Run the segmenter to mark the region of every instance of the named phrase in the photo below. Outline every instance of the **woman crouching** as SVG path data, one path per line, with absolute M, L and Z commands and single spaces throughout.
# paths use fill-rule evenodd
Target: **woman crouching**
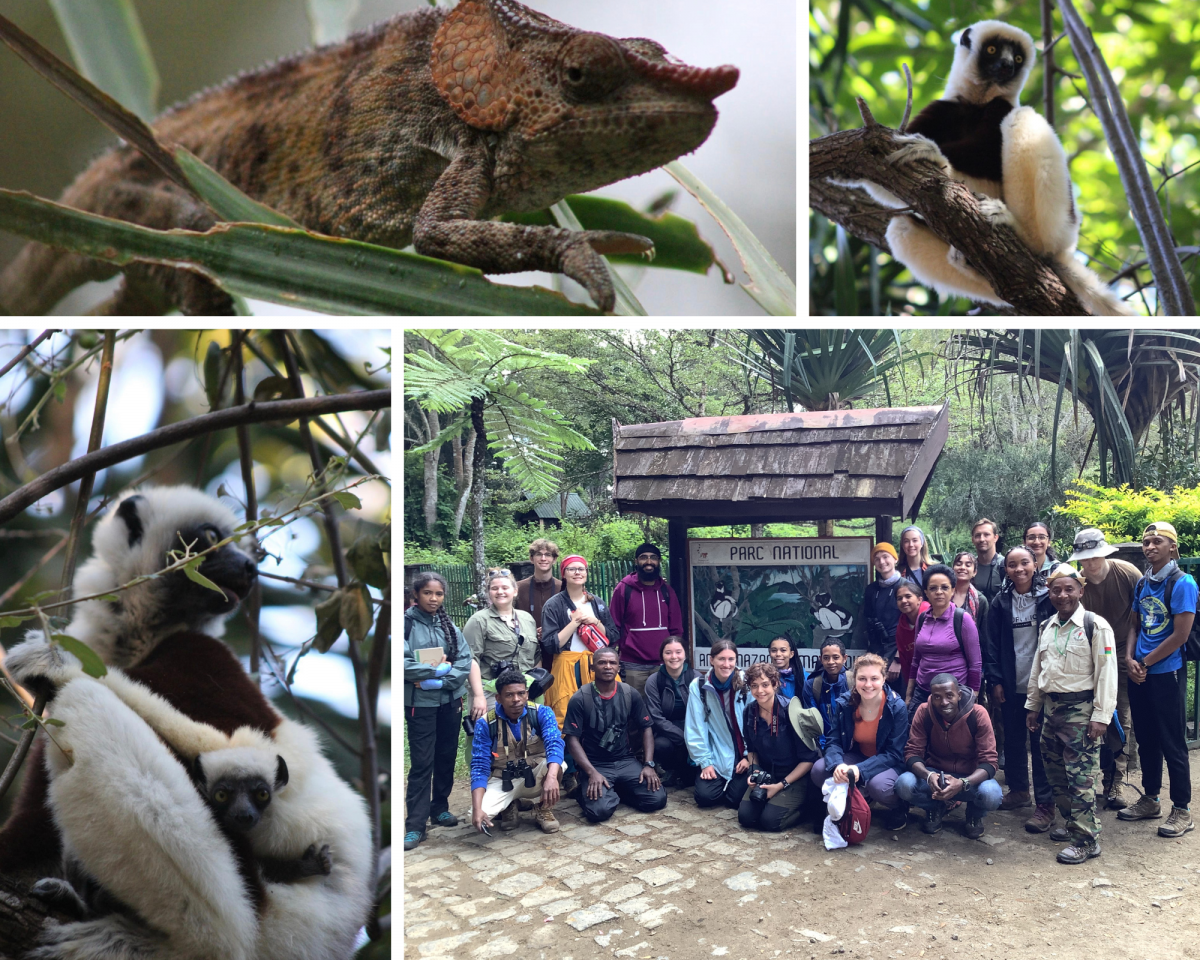
M 746 673 L 747 684 L 754 699 L 744 707 L 743 729 L 748 759 L 751 765 L 748 790 L 738 808 L 739 823 L 744 827 L 776 832 L 788 829 L 800 819 L 808 782 L 806 775 L 821 755 L 804 744 L 789 721 L 788 700 L 780 694 L 779 673 L 773 664 L 760 662 L 751 666 Z

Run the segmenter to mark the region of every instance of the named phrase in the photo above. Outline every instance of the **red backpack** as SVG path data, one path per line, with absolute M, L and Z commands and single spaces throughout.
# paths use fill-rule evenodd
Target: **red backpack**
M 849 845 L 862 843 L 867 837 L 871 820 L 871 812 L 868 800 L 857 786 L 855 777 L 851 772 L 850 777 L 845 812 L 842 818 L 836 824 L 841 835 Z

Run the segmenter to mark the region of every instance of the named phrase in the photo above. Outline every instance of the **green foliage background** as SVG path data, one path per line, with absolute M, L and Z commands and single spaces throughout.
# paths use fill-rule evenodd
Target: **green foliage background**
M 907 91 L 901 64 L 907 63 L 913 73 L 913 114 L 942 93 L 953 55 L 952 33 L 982 19 L 1001 19 L 1027 30 L 1041 46 L 1038 3 L 928 0 L 917 8 L 863 0 L 814 0 L 810 6 L 810 137 L 862 125 L 854 98 L 862 96 L 878 121 L 895 128 L 903 117 Z M 1200 29 L 1193 0 L 1077 4 L 1119 86 L 1152 177 L 1177 244 L 1200 244 L 1200 186 L 1194 170 L 1163 183 L 1165 174 L 1199 163 Z M 1145 256 L 1117 170 L 1087 96 L 1085 81 L 1060 76 L 1055 88 L 1055 125 L 1066 151 L 1083 221 L 1078 249 L 1097 260 L 1091 264 L 1107 281 L 1120 266 Z M 840 256 L 851 256 L 860 313 L 893 314 L 907 308 L 917 315 L 963 314 L 971 305 L 964 298 L 940 305 L 935 294 L 911 283 L 908 272 L 884 253 L 872 269 L 869 245 L 852 237 L 840 247 L 840 231 L 818 214 L 810 214 L 810 274 L 814 312 L 835 313 L 835 265 Z M 1022 103 L 1043 110 L 1041 53 L 1023 92 Z M 1070 72 L 1080 72 L 1066 38 L 1054 47 L 1057 66 Z M 1184 262 L 1194 293 L 1200 295 L 1195 259 Z M 1055 31 L 1063 29 L 1056 11 Z M 849 41 L 839 47 L 839 34 Z

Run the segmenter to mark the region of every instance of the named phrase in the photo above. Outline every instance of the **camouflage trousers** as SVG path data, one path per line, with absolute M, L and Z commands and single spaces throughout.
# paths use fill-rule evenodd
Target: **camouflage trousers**
M 1099 756 L 1102 739 L 1092 741 L 1087 738 L 1086 731 L 1093 709 L 1093 702 L 1057 703 L 1046 698 L 1041 743 L 1042 759 L 1046 775 L 1052 787 L 1056 806 L 1066 820 L 1066 827 L 1073 840 L 1098 839 L 1101 827 L 1096 811 L 1095 796 L 1099 781 Z

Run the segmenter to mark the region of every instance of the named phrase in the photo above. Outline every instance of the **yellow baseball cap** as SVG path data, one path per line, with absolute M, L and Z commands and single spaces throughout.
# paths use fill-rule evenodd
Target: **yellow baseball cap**
M 1148 525 L 1143 532 L 1143 538 L 1153 535 L 1165 537 L 1177 545 L 1178 543 L 1178 536 L 1176 531 L 1172 524 L 1163 522 L 1156 522 Z

